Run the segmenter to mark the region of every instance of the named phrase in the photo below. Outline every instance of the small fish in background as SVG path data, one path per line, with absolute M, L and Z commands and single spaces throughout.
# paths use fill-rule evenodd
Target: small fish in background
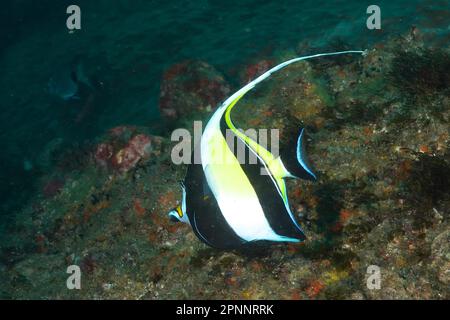
M 52 95 L 61 99 L 67 102 L 76 102 L 76 113 L 73 120 L 76 123 L 80 123 L 91 114 L 96 104 L 96 99 L 102 90 L 102 83 L 93 75 L 88 76 L 85 71 L 84 64 L 81 57 L 78 56 L 73 59 L 72 63 L 63 67 L 51 77 L 48 83 L 48 92 Z
M 316 177 L 309 165 L 305 154 L 304 129 L 299 128 L 299 134 L 290 146 L 280 149 L 280 156 L 276 157 L 270 152 L 234 126 L 230 114 L 231 110 L 244 95 L 273 73 L 293 63 L 317 57 L 347 54 L 363 54 L 363 51 L 343 51 L 300 57 L 286 61 L 272 68 L 243 87 L 227 99 L 213 114 L 206 126 L 200 141 L 201 164 L 190 163 L 182 188 L 182 196 L 181 205 L 168 212 L 171 221 L 189 223 L 197 237 L 206 244 L 215 248 L 228 249 L 239 248 L 246 244 L 262 241 L 275 243 L 284 242 L 303 242 L 306 236 L 290 209 L 285 182 L 285 178 L 299 178 L 315 181 Z M 255 164 L 239 163 L 236 152 L 229 147 L 226 140 L 226 132 L 231 130 L 233 137 L 244 143 L 247 154 L 254 154 L 257 160 Z M 265 167 L 267 174 L 261 174 L 261 169 Z
M 49 79 L 47 87 L 48 87 L 48 92 L 52 95 L 60 98 L 65 101 L 74 100 L 79 100 L 84 91 L 89 91 L 87 92 L 95 91 L 91 81 L 85 72 L 81 59 L 76 57 L 72 63 L 62 68 Z
M 48 92 L 52 95 L 56 96 L 66 101 L 73 99 L 80 99 L 77 95 L 79 90 L 77 82 L 73 79 L 72 72 L 66 70 L 53 75 L 50 79 L 48 83 Z

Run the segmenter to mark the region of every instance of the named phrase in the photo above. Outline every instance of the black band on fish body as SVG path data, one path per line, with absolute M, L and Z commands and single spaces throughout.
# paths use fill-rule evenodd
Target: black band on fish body
M 239 143 L 244 146 L 244 161 L 240 161 L 240 165 L 253 187 L 258 197 L 259 202 L 263 210 L 265 216 L 270 226 L 276 234 L 287 237 L 293 238 L 302 241 L 306 239 L 304 232 L 289 216 L 287 209 L 274 181 L 268 172 L 262 175 L 261 170 L 264 166 L 263 162 L 256 156 L 252 157 L 257 161 L 253 163 L 250 162 L 252 152 L 250 147 L 244 142 L 238 138 L 228 126 L 224 118 L 222 118 L 220 124 L 221 132 L 225 138 L 227 133 L 231 141 L 227 141 L 232 152 L 236 154 Z M 238 143 L 231 143 L 235 141 Z
M 240 164 L 240 165 L 253 187 L 255 191 L 266 218 L 270 226 L 276 234 L 287 237 L 293 238 L 302 241 L 306 239 L 304 232 L 298 227 L 296 225 L 289 216 L 286 206 L 276 186 L 276 184 L 268 171 L 266 174 L 262 174 L 261 169 L 265 167 L 261 160 L 257 158 L 257 164 L 251 164 L 247 161 Z M 250 148 L 246 145 L 246 149 Z
M 186 201 L 187 215 L 194 232 L 201 241 L 210 246 L 221 249 L 234 249 L 239 248 L 248 243 L 237 235 L 225 219 L 207 183 L 202 166 L 201 164 L 191 164 L 188 168 L 185 180 L 186 190 Z M 278 234 L 284 236 L 297 239 L 302 242 L 306 237 L 301 229 L 296 226 L 289 216 L 283 200 L 279 194 L 275 184 L 270 175 L 265 175 L 261 174 L 261 169 L 264 165 L 258 158 L 257 163 L 251 164 L 246 161 L 240 165 L 254 189 L 267 220 L 272 229 Z M 233 138 L 238 139 L 233 133 L 230 134 Z M 244 143 L 246 149 L 250 148 Z M 246 150 L 249 154 L 252 151 Z
M 189 221 L 196 236 L 206 244 L 215 248 L 224 249 L 236 248 L 242 245 L 244 242 L 234 231 L 223 216 L 221 211 L 206 181 L 202 165 L 193 163 L 189 165 L 185 180 L 186 192 L 186 208 Z

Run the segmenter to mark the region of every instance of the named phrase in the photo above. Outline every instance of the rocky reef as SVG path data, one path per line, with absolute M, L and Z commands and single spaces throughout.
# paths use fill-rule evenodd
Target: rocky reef
M 365 55 L 317 59 L 293 65 L 275 75 L 243 99 L 233 111 L 232 117 L 240 128 L 279 128 L 282 143 L 298 125 L 307 128 L 309 157 L 318 175 L 318 182 L 288 181 L 288 192 L 292 208 L 309 238 L 300 245 L 275 245 L 248 252 L 215 250 L 201 243 L 187 225 L 171 223 L 165 214 L 178 203 L 181 195 L 179 184 L 187 168 L 172 164 L 170 133 L 154 136 L 149 128 L 124 126 L 113 128 L 90 145 L 61 155 L 54 170 L 42 179 L 42 191 L 15 218 L 7 233 L 0 235 L 0 298 L 170 299 L 449 299 L 450 269 L 450 151 L 449 147 L 450 93 L 450 48 L 432 48 L 414 31 L 368 49 Z M 192 120 L 206 120 L 217 103 L 238 87 L 205 62 L 188 61 L 169 68 L 163 78 L 160 105 L 161 113 L 173 127 L 185 127 L 192 131 Z M 303 53 L 285 52 L 260 62 L 251 62 L 238 78 L 242 85 L 274 64 Z M 82 271 L 81 290 L 67 290 L 67 265 L 79 265 Z M 379 289 L 369 289 L 367 268 L 372 265 L 380 267 L 381 284 Z

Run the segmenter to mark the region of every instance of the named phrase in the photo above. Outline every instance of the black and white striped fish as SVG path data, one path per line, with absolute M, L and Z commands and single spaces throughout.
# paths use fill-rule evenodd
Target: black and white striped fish
M 236 248 L 250 242 L 261 241 L 284 242 L 300 242 L 306 239 L 304 232 L 291 211 L 284 178 L 301 178 L 316 181 L 316 176 L 307 163 L 304 148 L 304 129 L 300 129 L 294 145 L 277 157 L 235 127 L 231 119 L 230 112 L 239 100 L 259 83 L 266 79 L 273 73 L 295 62 L 317 57 L 356 53 L 362 54 L 364 51 L 340 51 L 342 52 L 325 53 L 291 59 L 272 68 L 230 96 L 213 114 L 206 126 L 200 141 L 201 164 L 190 164 L 182 187 L 183 194 L 181 205 L 169 212 L 169 217 L 174 221 L 180 221 L 190 224 L 197 237 L 205 243 L 215 248 Z M 247 151 L 257 158 L 256 163 L 240 163 L 235 151 L 227 143 L 227 131 L 244 144 Z M 265 168 L 267 173 L 261 174 L 261 168 Z

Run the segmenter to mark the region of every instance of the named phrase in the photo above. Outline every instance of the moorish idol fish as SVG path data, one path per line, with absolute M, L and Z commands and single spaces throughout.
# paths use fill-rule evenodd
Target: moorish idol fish
M 264 147 L 235 127 L 230 115 L 231 110 L 244 95 L 273 73 L 293 63 L 311 58 L 352 53 L 362 54 L 364 51 L 340 51 L 342 52 L 325 53 L 295 58 L 277 65 L 247 84 L 224 101 L 212 115 L 206 126 L 200 141 L 200 151 L 201 164 L 190 163 L 182 187 L 182 200 L 180 205 L 168 213 L 171 220 L 189 223 L 197 237 L 209 246 L 225 249 L 237 248 L 245 244 L 259 241 L 280 242 L 300 242 L 306 239 L 304 232 L 291 211 L 284 178 L 300 178 L 315 181 L 316 177 L 308 163 L 305 153 L 305 130 L 301 127 L 298 137 L 291 146 L 280 150 L 280 156 L 276 157 Z M 235 151 L 226 141 L 230 134 L 244 145 L 247 152 L 255 157 L 257 161 L 252 164 L 248 161 L 239 161 Z M 265 168 L 265 174 L 261 173 L 261 168 Z

